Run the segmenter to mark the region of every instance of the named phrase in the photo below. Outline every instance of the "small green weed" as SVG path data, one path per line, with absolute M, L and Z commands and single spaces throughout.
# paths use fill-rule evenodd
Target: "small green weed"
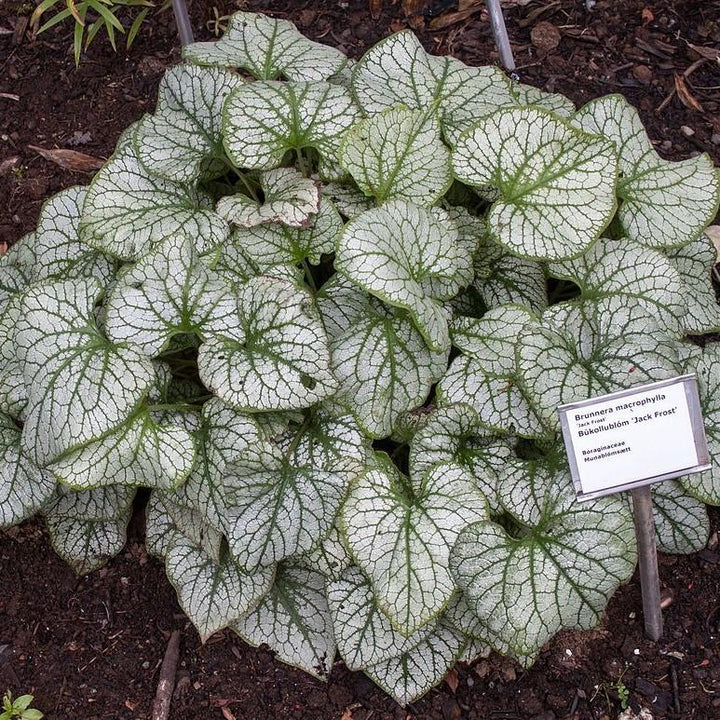
M 2 699 L 3 711 L 0 715 L 0 720 L 40 720 L 44 717 L 43 713 L 38 710 L 29 707 L 35 697 L 28 694 L 19 697 L 13 700 L 12 693 L 8 690 Z

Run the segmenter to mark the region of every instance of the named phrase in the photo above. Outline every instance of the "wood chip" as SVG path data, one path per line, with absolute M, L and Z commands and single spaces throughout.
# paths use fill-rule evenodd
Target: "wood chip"
M 372 19 L 376 20 L 379 19 L 383 9 L 383 0 L 369 0 L 369 8 Z
M 224 720 L 236 720 L 236 718 L 229 708 L 227 707 L 222 707 L 221 710 Z
M 33 150 L 46 159 L 58 165 L 63 168 L 73 172 L 90 173 L 94 172 L 104 165 L 105 160 L 72 150 L 64 149 L 47 149 L 32 145 L 28 145 L 29 149 Z
M 720 49 L 711 48 L 692 44 L 688 42 L 688 47 L 705 59 L 712 60 L 720 62 Z
M 542 54 L 546 54 L 556 49 L 560 43 L 561 39 L 561 34 L 558 28 L 550 22 L 542 21 L 535 25 L 531 32 L 531 41 L 534 47 Z
M 427 4 L 426 0 L 402 0 L 402 5 L 403 11 L 406 16 L 408 21 L 408 25 L 414 29 L 421 29 L 424 25 L 424 12 L 425 14 Z
M 19 101 L 20 99 L 19 95 L 10 93 L 0 92 L 0 98 L 7 99 L 15 101 Z
M 453 694 L 455 694 L 459 685 L 459 680 L 458 675 L 456 670 L 452 669 L 448 674 L 445 679 L 445 681 L 448 686 Z
M 674 74 L 675 88 L 678 96 L 683 104 L 690 109 L 693 109 L 700 112 L 703 112 L 703 107 L 693 96 L 688 89 L 682 75 L 676 73 Z
M 1 176 L 11 171 L 19 161 L 19 156 L 12 156 L 7 158 L 0 160 L 0 176 Z

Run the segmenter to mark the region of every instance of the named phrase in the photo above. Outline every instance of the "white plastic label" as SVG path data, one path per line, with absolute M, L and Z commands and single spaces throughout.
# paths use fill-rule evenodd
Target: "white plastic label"
M 558 407 L 568 457 L 577 494 L 580 499 L 588 499 L 707 469 L 710 464 L 694 374 L 680 377 Z

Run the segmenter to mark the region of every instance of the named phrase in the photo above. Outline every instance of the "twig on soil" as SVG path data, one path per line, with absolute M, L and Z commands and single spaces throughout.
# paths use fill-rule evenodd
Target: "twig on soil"
M 151 720 L 167 720 L 169 713 L 175 682 L 176 671 L 179 658 L 180 634 L 180 630 L 175 630 L 171 634 L 161 667 L 158 685 L 152 711 Z
M 675 713 L 679 715 L 681 711 L 679 695 L 679 687 L 677 669 L 674 663 L 670 663 L 670 669 L 671 683 L 673 699 L 673 705 Z

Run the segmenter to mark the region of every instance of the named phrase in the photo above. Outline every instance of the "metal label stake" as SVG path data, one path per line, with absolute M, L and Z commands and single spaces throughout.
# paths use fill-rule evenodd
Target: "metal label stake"
M 580 502 L 629 490 L 633 500 L 633 513 L 638 552 L 645 628 L 646 634 L 655 642 L 663 635 L 663 622 L 660 604 L 660 588 L 652 501 L 650 484 L 709 469 L 710 463 L 695 375 L 686 375 L 582 401 L 561 405 L 558 409 L 568 460 L 577 497 Z
M 660 584 L 657 555 L 652 500 L 650 486 L 643 486 L 632 491 L 634 523 L 638 548 L 638 553 L 645 632 L 653 641 L 658 641 L 663 633 L 663 622 L 660 595 Z

